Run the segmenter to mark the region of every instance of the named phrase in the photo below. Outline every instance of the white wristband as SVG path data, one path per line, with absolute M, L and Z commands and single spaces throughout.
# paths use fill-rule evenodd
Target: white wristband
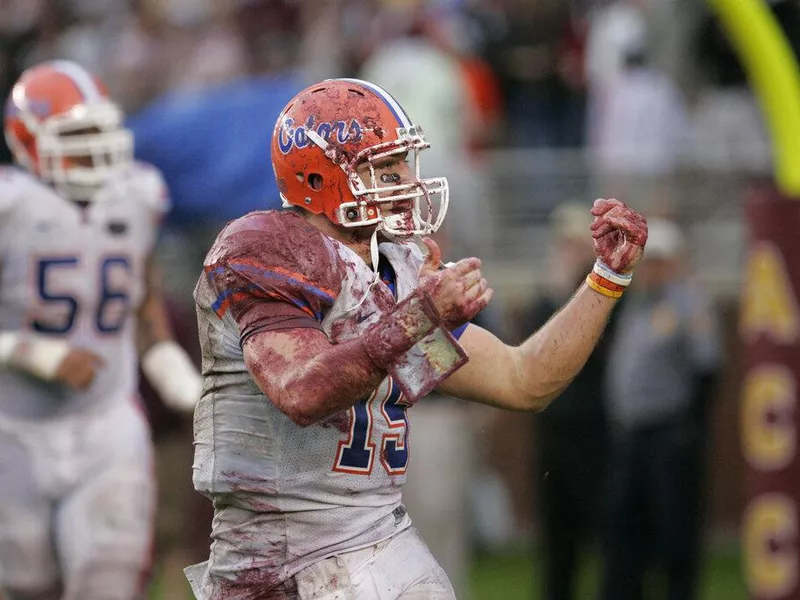
M 632 282 L 632 273 L 621 274 L 613 270 L 598 259 L 597 259 L 592 270 L 598 275 L 618 285 L 626 287 Z
M 5 364 L 18 369 L 26 371 L 42 379 L 50 381 L 54 379 L 60 365 L 70 351 L 70 346 L 66 341 L 59 339 L 51 339 L 37 335 L 28 335 L 17 332 L 1 332 L 0 337 L 0 364 Z
M 200 398 L 202 391 L 202 379 L 196 367 L 182 347 L 172 340 L 164 340 L 156 343 L 145 352 L 141 359 L 141 368 L 147 379 L 164 402 L 173 409 L 181 411 L 192 411 Z

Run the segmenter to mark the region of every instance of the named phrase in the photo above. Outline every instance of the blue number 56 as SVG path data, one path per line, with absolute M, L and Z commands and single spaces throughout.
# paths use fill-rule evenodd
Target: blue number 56
M 47 307 L 54 309 L 61 308 L 57 317 L 44 318 L 40 314 L 31 323 L 32 328 L 39 333 L 60 335 L 68 333 L 74 326 L 81 309 L 78 295 L 73 291 L 60 290 L 53 280 L 59 270 L 81 268 L 79 257 L 59 257 L 55 258 L 40 258 L 36 266 L 36 275 L 37 291 L 40 301 Z M 94 316 L 96 330 L 103 334 L 115 333 L 122 329 L 127 315 L 130 301 L 128 289 L 111 287 L 112 274 L 117 268 L 130 273 L 131 264 L 128 258 L 122 255 L 105 257 L 99 264 L 99 296 Z M 117 310 L 111 310 L 116 306 Z

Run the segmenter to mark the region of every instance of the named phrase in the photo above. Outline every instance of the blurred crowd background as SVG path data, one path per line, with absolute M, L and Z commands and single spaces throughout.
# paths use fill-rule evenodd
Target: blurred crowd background
M 0 0 L 0 89 L 5 96 L 22 69 L 43 59 L 70 58 L 99 74 L 126 110 L 137 141 L 137 156 L 163 169 L 175 204 L 162 236 L 161 251 L 178 337 L 196 358 L 198 354 L 191 294 L 206 250 L 223 223 L 250 210 L 279 206 L 269 160 L 271 128 L 284 103 L 305 85 L 321 78 L 349 76 L 371 80 L 389 90 L 424 130 L 433 147 L 423 155 L 423 172 L 450 178 L 452 205 L 441 240 L 451 258 L 479 255 L 497 295 L 482 323 L 506 339 L 519 342 L 538 318 L 535 306 L 552 292 L 554 278 L 571 276 L 554 249 L 572 221 L 565 206 L 587 209 L 595 197 L 616 196 L 653 217 L 666 218 L 681 231 L 680 254 L 668 246 L 664 259 L 681 259 L 681 276 L 704 289 L 719 327 L 719 363 L 713 385 L 705 388 L 707 414 L 696 421 L 709 455 L 700 454 L 703 515 L 700 586 L 708 598 L 745 598 L 738 570 L 738 528 L 743 507 L 743 466 L 738 439 L 739 352 L 735 327 L 746 236 L 743 204 L 754 183 L 771 175 L 770 147 L 756 101 L 738 59 L 704 1 L 685 0 Z M 545 419 L 458 406 L 467 416 L 469 463 L 460 497 L 445 496 L 428 508 L 433 514 L 463 502 L 454 578 L 476 598 L 542 597 L 542 556 L 551 552 L 541 510 L 554 465 L 543 469 Z M 190 489 L 191 423 L 169 412 L 145 389 L 160 451 L 161 512 L 156 550 L 159 597 L 185 598 L 180 568 L 206 556 L 210 506 Z M 800 10 L 795 0 L 772 0 L 769 4 L 796 51 L 800 45 Z M 734 584 L 724 592 L 709 592 L 703 570 L 719 556 L 732 558 Z M 592 419 L 568 431 L 596 433 L 615 429 L 601 398 Z M 576 464 L 590 456 L 600 460 L 597 473 L 605 472 L 607 454 L 588 445 Z M 578 522 L 581 509 L 565 501 L 566 523 Z M 475 577 L 488 564 L 511 577 L 484 572 L 491 584 Z M 600 504 L 602 481 L 595 493 L 574 492 Z M 422 483 L 423 497 L 437 486 L 435 477 Z M 603 556 L 599 546 L 588 544 L 590 556 Z M 600 578 L 597 558 L 587 569 Z M 1 147 L 0 161 L 11 161 L 6 147 Z M 588 541 L 599 537 L 588 524 Z

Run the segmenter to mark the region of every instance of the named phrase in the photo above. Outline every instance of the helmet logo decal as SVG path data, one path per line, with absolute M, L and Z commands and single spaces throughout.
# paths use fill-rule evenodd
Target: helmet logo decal
M 40 120 L 45 118 L 52 114 L 52 109 L 51 104 L 48 100 L 32 98 L 25 98 L 25 108 Z M 20 112 L 20 107 L 15 103 L 11 97 L 9 97 L 5 107 L 5 113 L 7 118 L 17 116 Z
M 41 119 L 48 117 L 53 112 L 49 100 L 43 99 L 26 98 L 27 102 L 26 102 L 28 110 Z
M 327 141 L 333 141 L 330 136 L 335 135 L 335 141 L 339 144 L 351 142 L 359 142 L 363 134 L 363 128 L 356 118 L 350 119 L 349 123 L 343 120 L 315 124 L 314 116 L 310 115 L 303 126 L 296 127 L 293 118 L 285 118 L 281 126 L 278 141 L 280 151 L 284 154 L 288 154 L 294 146 L 299 149 L 307 147 L 311 142 L 306 134 L 306 129 L 314 131 Z

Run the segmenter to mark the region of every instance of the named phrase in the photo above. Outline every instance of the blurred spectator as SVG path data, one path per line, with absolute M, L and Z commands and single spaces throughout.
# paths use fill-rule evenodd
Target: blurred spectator
M 693 600 L 696 596 L 702 533 L 706 458 L 710 435 L 708 411 L 713 383 L 721 362 L 721 350 L 713 306 L 702 290 L 688 280 L 684 265 L 686 242 L 675 224 L 667 220 L 649 219 L 650 232 L 644 259 L 637 269 L 634 284 L 621 303 L 605 381 L 612 447 L 606 498 L 607 510 L 603 526 L 605 575 L 601 596 L 603 600 L 641 600 L 645 575 L 652 566 L 661 570 L 667 594 L 646 595 L 671 600 Z
M 319 11 L 323 10 L 319 3 L 315 2 L 291 0 L 239 0 L 236 4 L 235 17 L 240 35 L 248 51 L 250 62 L 250 72 L 254 75 L 275 75 L 296 69 L 300 61 L 300 38 L 317 34 L 304 28 L 301 19 L 301 8 L 315 7 Z
M 468 86 L 451 31 L 442 25 L 443 15 L 433 15 L 424 8 L 412 8 L 407 12 L 388 13 L 382 17 L 389 20 L 388 29 L 396 35 L 379 45 L 362 66 L 359 76 L 384 88 L 403 106 L 414 123 L 425 123 L 425 135 L 432 146 L 421 155 L 421 172 L 423 176 L 447 176 L 450 188 L 450 201 L 459 207 L 450 213 L 439 236 L 444 238 L 451 259 L 481 253 L 486 229 L 480 226 L 480 208 L 483 197 L 482 180 L 478 167 L 470 162 L 470 143 L 476 137 L 472 132 L 476 121 Z
M 666 74 L 649 63 L 644 39 L 630 39 L 625 48 L 621 70 L 615 75 L 613 83 L 602 91 L 603 96 L 599 103 L 596 125 L 597 131 L 594 148 L 597 165 L 601 173 L 616 175 L 656 176 L 673 173 L 679 165 L 689 134 L 686 108 L 681 92 Z
M 741 171 L 748 173 L 768 172 L 770 165 L 770 153 L 769 140 L 756 99 L 750 88 L 742 65 L 715 14 L 709 10 L 705 15 L 698 30 L 694 46 L 701 84 L 694 114 L 695 145 L 694 150 L 697 163 L 703 168 L 716 172 Z
M 486 57 L 499 78 L 504 92 L 505 136 L 504 141 L 513 146 L 541 147 L 574 145 L 575 140 L 570 138 L 569 132 L 577 130 L 571 120 L 583 118 L 568 108 L 574 105 L 575 97 L 572 87 L 575 79 L 564 78 L 564 60 L 569 54 L 564 52 L 570 45 L 565 34 L 569 29 L 570 14 L 566 3 L 555 0 L 542 0 L 535 2 L 520 0 L 508 0 L 484 7 L 478 14 L 482 18 L 486 36 L 485 47 Z M 580 106 L 582 92 L 577 95 Z
M 28 57 L 34 43 L 40 34 L 46 7 L 46 0 L 7 0 L 0 3 L 0 97 L 7 98 L 13 84 L 18 78 L 28 63 Z M 12 163 L 12 157 L 4 138 L 0 135 L 0 164 Z
M 588 95 L 585 64 L 588 21 L 574 10 L 563 24 L 563 30 L 556 47 L 556 68 L 554 85 L 555 87 L 553 111 L 560 134 L 554 140 L 554 146 L 575 147 L 585 146 L 586 136 L 587 99 Z
M 375 49 L 362 66 L 360 72 L 361 78 L 379 85 L 395 96 L 415 122 L 428 124 L 425 131 L 432 148 L 425 154 L 428 162 L 435 161 L 438 165 L 450 158 L 453 152 L 463 153 L 467 145 L 466 141 L 468 125 L 467 100 L 467 90 L 457 60 L 437 43 L 435 37 L 441 31 L 432 23 L 427 21 L 427 14 L 404 16 L 407 21 L 407 31 L 385 40 Z
M 299 57 L 300 67 L 305 81 L 311 82 L 348 75 L 353 73 L 349 60 L 354 53 L 353 47 L 364 42 L 361 32 L 363 24 L 370 19 L 369 7 L 363 6 L 363 1 L 341 0 L 329 0 L 324 3 L 305 2 L 300 13 L 302 31 L 305 32 L 300 42 Z M 354 18 L 357 22 L 356 31 L 351 30 Z
M 536 468 L 535 496 L 542 541 L 542 559 L 543 563 L 542 596 L 543 600 L 570 600 L 575 598 L 581 558 L 596 539 L 601 493 L 607 455 L 607 438 L 602 381 L 608 345 L 614 330 L 610 323 L 603 340 L 598 345 L 581 372 L 564 392 L 543 412 L 537 415 L 534 435 Z M 550 231 L 551 239 L 548 272 L 552 277 L 549 290 L 531 308 L 524 331 L 538 329 L 558 310 L 592 269 L 595 257 L 591 238 L 586 234 L 592 221 L 588 206 L 570 202 L 559 205 L 550 216 Z
M 183 27 L 173 27 L 170 32 L 170 43 L 177 46 L 169 53 L 177 59 L 171 66 L 169 88 L 173 90 L 197 90 L 211 87 L 245 75 L 248 71 L 248 53 L 237 28 L 232 11 L 220 9 L 205 22 L 187 24 Z
M 631 47 L 645 49 L 647 24 L 643 6 L 643 0 L 610 0 L 589 13 L 585 69 L 589 95 L 588 102 L 587 136 L 591 147 L 598 145 L 599 124 L 608 96 L 624 69 L 626 54 Z
M 109 79 L 113 88 L 117 90 L 127 111 L 132 114 L 141 109 L 151 100 L 166 89 L 169 61 L 165 61 L 164 57 L 167 52 L 166 43 L 166 25 L 155 12 L 144 7 L 140 11 L 127 17 L 122 23 L 115 49 L 111 54 L 110 61 L 113 74 Z
M 473 125 L 467 142 L 474 157 L 478 157 L 484 149 L 497 143 L 499 139 L 499 128 L 502 117 L 502 104 L 503 100 L 499 82 L 489 64 L 476 53 L 466 52 L 460 60 L 462 75 L 466 84 L 469 102 L 473 116 Z
M 623 70 L 625 57 L 632 45 L 642 48 L 647 36 L 647 22 L 645 10 L 645 0 L 612 0 L 602 4 L 589 14 L 589 29 L 587 43 L 587 54 L 586 65 L 587 77 L 592 87 L 601 90 L 610 87 Z
M 605 82 L 592 88 L 590 101 L 594 128 L 591 140 L 591 157 L 600 193 L 625 198 L 627 202 L 646 210 L 659 206 L 672 206 L 677 200 L 673 195 L 676 189 L 674 175 L 682 166 L 690 138 L 687 110 L 682 93 L 668 75 L 650 63 L 644 28 L 631 31 L 620 47 L 622 64 L 619 70 Z

